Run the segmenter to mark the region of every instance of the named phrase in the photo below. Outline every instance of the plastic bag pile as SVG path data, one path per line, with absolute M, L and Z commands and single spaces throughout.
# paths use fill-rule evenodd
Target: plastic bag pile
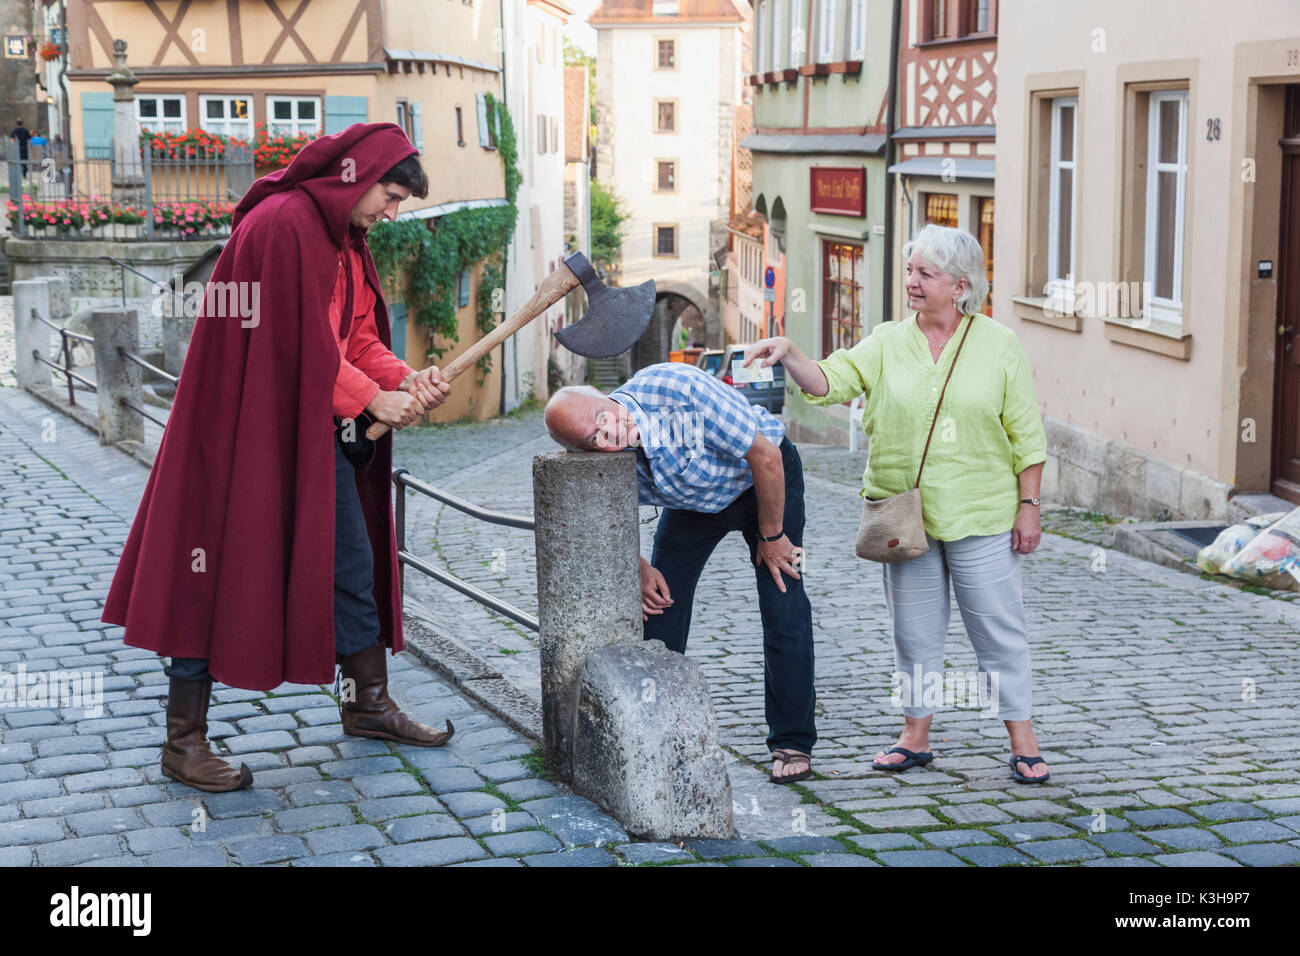
M 1300 591 L 1300 506 L 1292 511 L 1255 516 L 1242 523 L 1228 527 L 1217 536 L 1214 542 L 1201 550 L 1196 559 L 1197 566 L 1206 572 L 1230 576 L 1270 589 Z

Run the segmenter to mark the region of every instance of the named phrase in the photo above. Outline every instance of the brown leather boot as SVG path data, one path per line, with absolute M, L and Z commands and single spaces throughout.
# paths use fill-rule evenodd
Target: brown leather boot
M 207 792 L 223 792 L 248 788 L 252 783 L 252 773 L 244 763 L 237 769 L 213 753 L 207 738 L 207 716 L 212 680 L 188 680 L 171 677 L 167 707 L 166 740 L 162 748 L 161 768 L 164 774 L 176 781 Z
M 340 694 L 340 713 L 345 734 L 382 739 L 424 747 L 443 746 L 454 734 L 454 727 L 448 719 L 446 732 L 438 732 L 426 725 L 411 719 L 400 710 L 387 691 L 386 648 L 378 644 L 355 654 L 340 658 L 342 679 L 355 681 L 355 701 L 345 703 Z

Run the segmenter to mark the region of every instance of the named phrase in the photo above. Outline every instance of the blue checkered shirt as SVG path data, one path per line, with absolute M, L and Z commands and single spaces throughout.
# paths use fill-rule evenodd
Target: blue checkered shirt
M 786 436 L 782 423 L 764 408 L 750 404 L 738 390 L 699 368 L 683 363 L 663 363 L 644 368 L 609 396 L 628 410 L 641 436 L 644 456 L 638 454 L 638 486 L 640 503 L 706 513 L 719 513 L 754 484 L 749 464 L 745 459 L 759 431 L 777 447 Z

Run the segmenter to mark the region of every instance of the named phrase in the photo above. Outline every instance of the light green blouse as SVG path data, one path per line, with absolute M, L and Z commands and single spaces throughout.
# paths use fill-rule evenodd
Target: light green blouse
M 963 317 L 936 364 L 914 314 L 905 320 L 884 322 L 851 349 L 838 349 L 818 364 L 830 385 L 826 397 L 803 396 L 814 406 L 841 403 L 865 394 L 863 429 L 871 438 L 862 494 L 878 500 L 913 488 L 929 428 L 948 372 L 968 324 L 970 331 L 943 401 L 920 481 L 925 531 L 937 540 L 950 541 L 973 535 L 999 534 L 1011 530 L 1019 507 L 1019 473 L 1028 466 L 1046 461 L 1046 441 L 1028 359 L 1014 332 L 986 315 Z

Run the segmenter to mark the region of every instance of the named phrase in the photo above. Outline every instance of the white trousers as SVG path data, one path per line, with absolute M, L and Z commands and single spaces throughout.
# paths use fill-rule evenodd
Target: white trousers
M 909 561 L 883 564 L 884 591 L 892 617 L 897 669 L 894 679 L 895 699 L 907 717 L 929 717 L 939 704 L 975 707 L 971 685 L 977 677 L 981 712 L 1002 720 L 1030 719 L 1032 691 L 1030 657 L 1022 598 L 1020 554 L 1011 549 L 1011 531 L 994 536 L 971 536 L 946 543 L 927 536 L 929 551 Z M 978 661 L 979 675 L 947 674 L 944 669 L 944 646 L 950 615 L 949 581 Z

